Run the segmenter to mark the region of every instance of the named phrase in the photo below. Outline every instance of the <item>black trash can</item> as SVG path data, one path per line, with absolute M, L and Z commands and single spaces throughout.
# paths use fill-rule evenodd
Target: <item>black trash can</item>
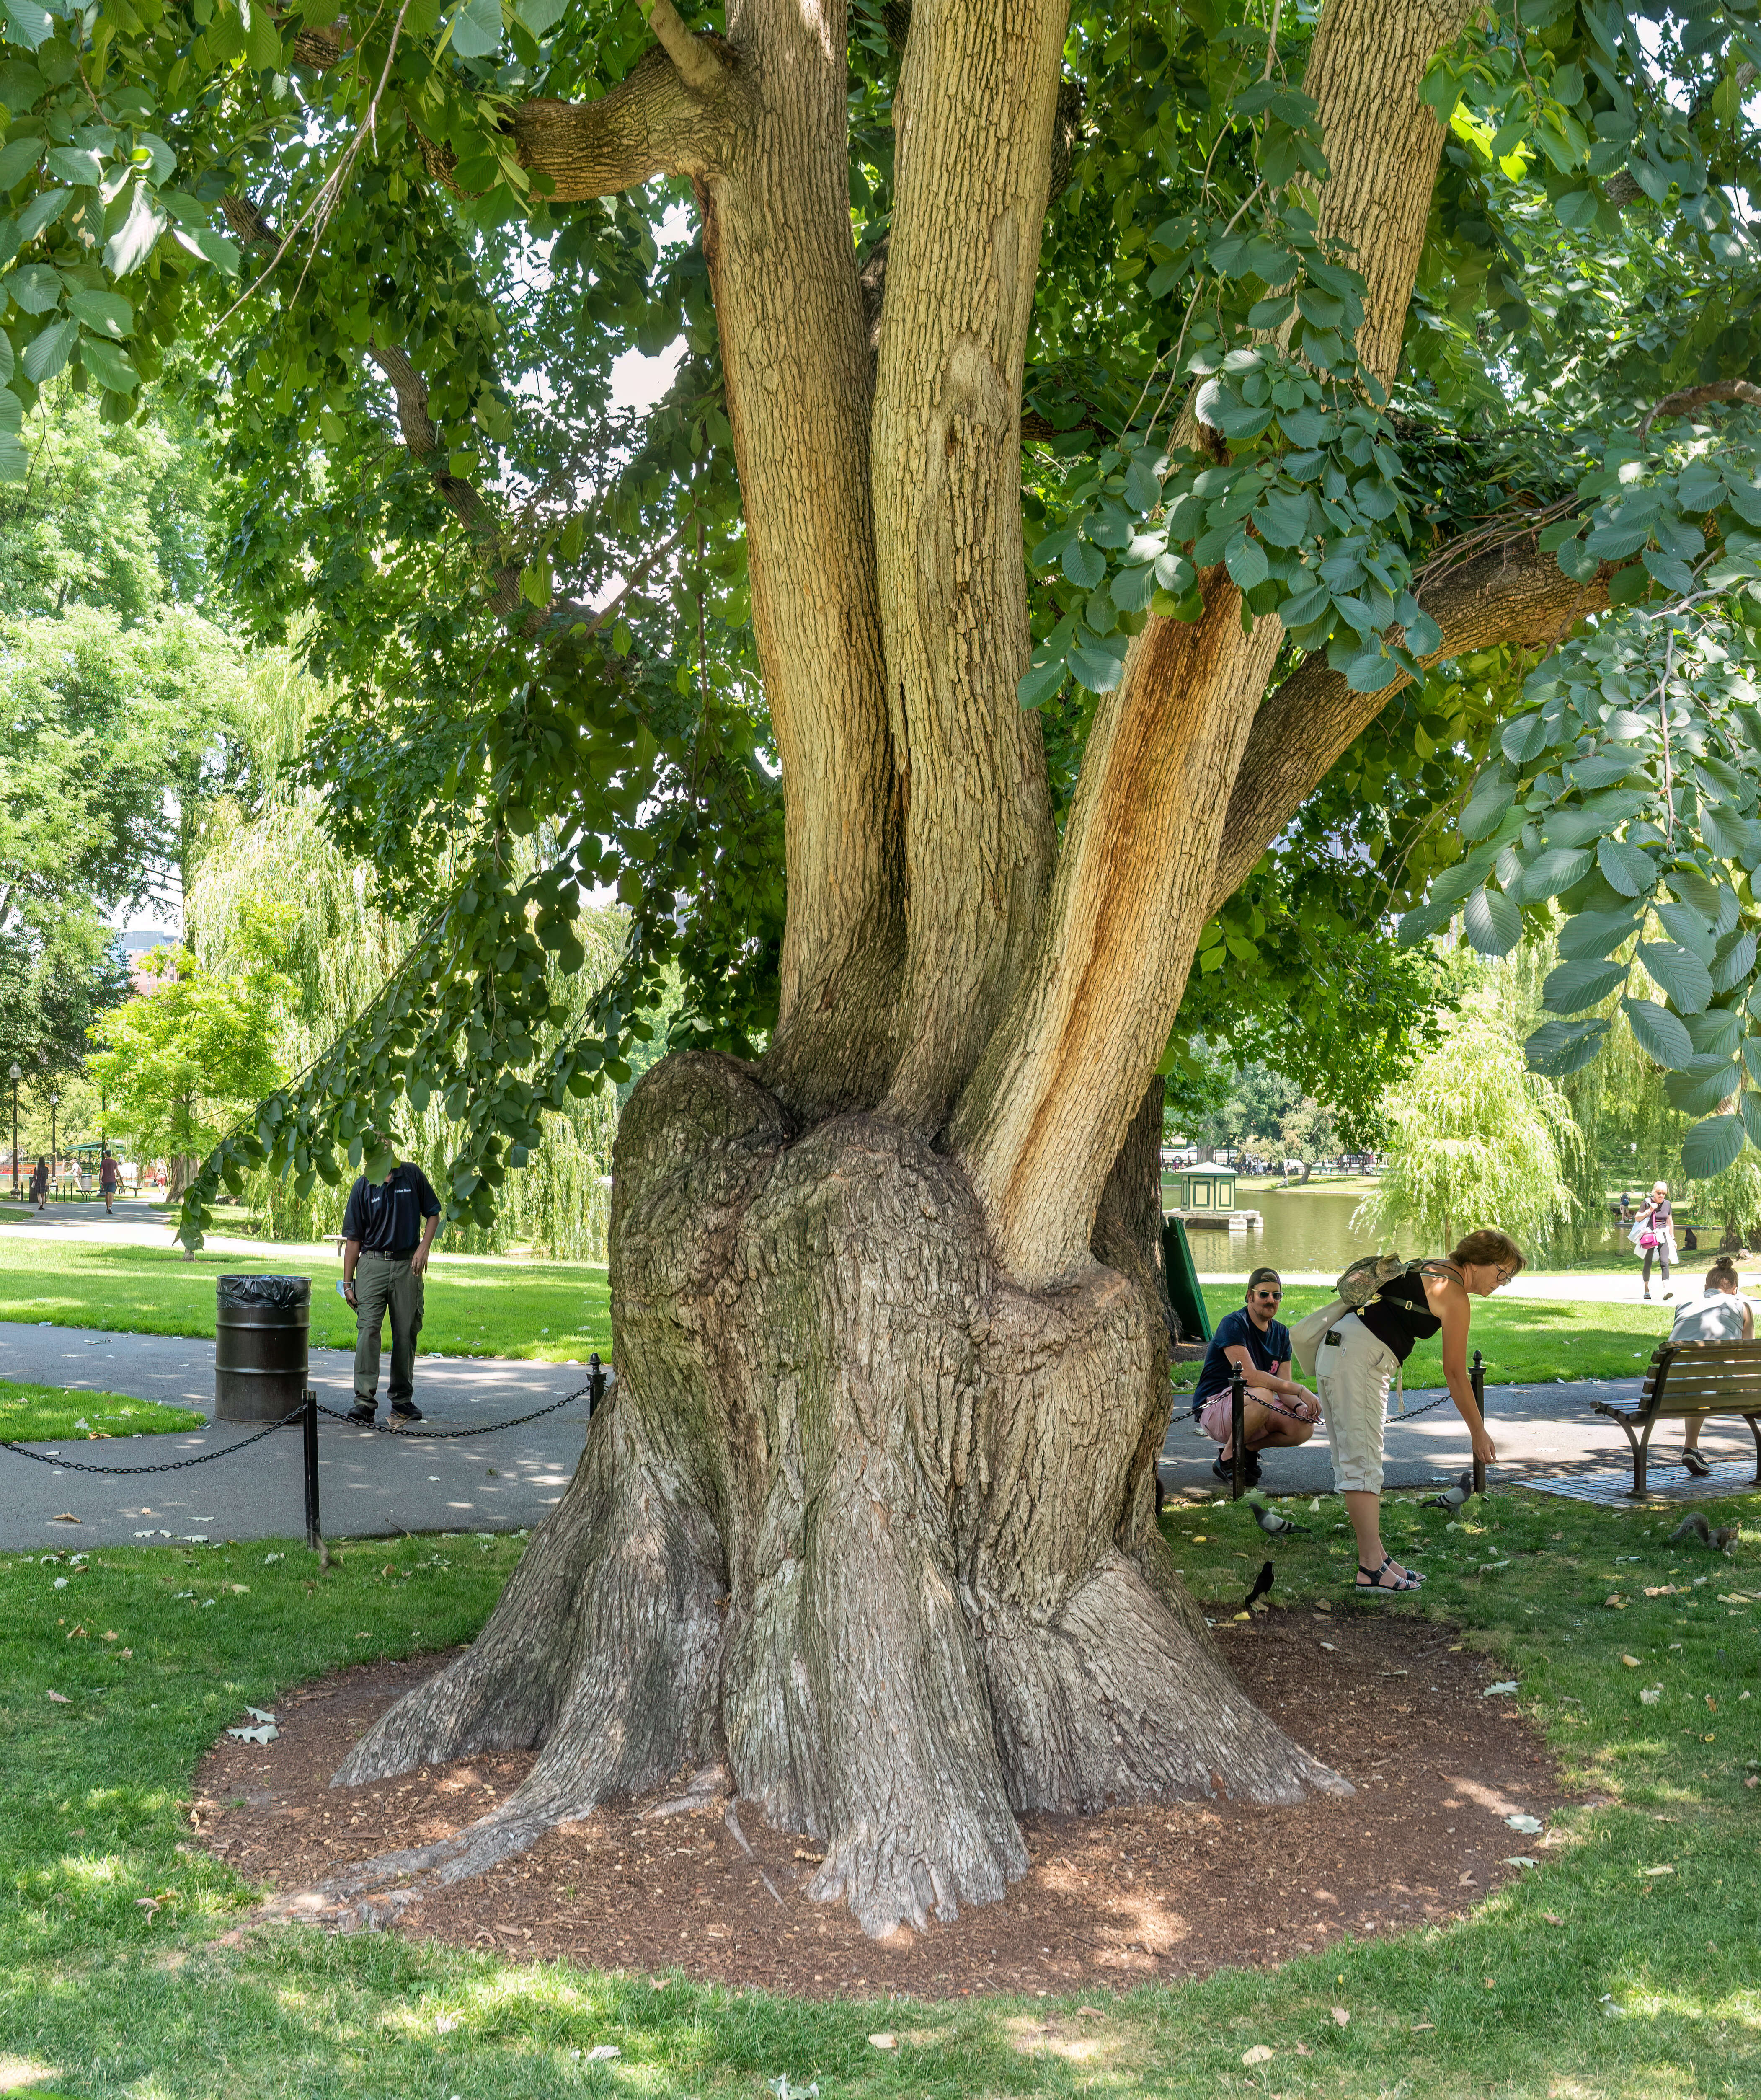
M 216 1415 L 218 1420 L 258 1423 L 277 1421 L 300 1405 L 307 1389 L 310 1281 L 305 1276 L 222 1275 L 217 1277 Z

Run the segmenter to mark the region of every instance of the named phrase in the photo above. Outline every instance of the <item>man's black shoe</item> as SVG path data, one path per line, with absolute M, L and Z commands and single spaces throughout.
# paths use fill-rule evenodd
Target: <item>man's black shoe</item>
M 1244 1454 L 1244 1477 L 1245 1484 L 1251 1486 L 1259 1485 L 1261 1470 L 1258 1454 L 1250 1450 Z M 1233 1479 L 1232 1460 L 1220 1454 L 1212 1466 L 1213 1475 L 1222 1481 L 1230 1482 Z
M 376 1409 L 373 1405 L 359 1402 L 350 1411 L 347 1418 L 350 1422 L 360 1426 L 372 1427 L 375 1422 Z
M 390 1418 L 394 1423 L 405 1424 L 420 1422 L 425 1418 L 412 1402 L 394 1405 L 390 1410 Z

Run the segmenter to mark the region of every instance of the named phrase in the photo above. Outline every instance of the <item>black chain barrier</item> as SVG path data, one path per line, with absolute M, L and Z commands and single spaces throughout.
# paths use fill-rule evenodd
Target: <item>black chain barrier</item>
M 51 1454 L 29 1451 L 17 1442 L 0 1439 L 0 1448 L 60 1471 L 120 1477 L 169 1473 L 230 1457 L 296 1422 L 302 1423 L 307 1545 L 323 1556 L 322 1566 L 331 1564 L 320 1523 L 317 1419 L 320 1414 L 347 1424 L 355 1420 L 350 1414 L 319 1404 L 315 1390 L 309 1388 L 298 1406 L 235 1444 L 165 1464 L 119 1467 L 81 1463 Z M 390 1422 L 370 1425 L 376 1433 L 403 1436 L 414 1441 L 449 1440 L 492 1435 L 545 1417 L 585 1397 L 590 1423 L 615 1375 L 604 1371 L 596 1352 L 589 1382 L 544 1407 L 498 1423 L 447 1431 L 432 1430 Z
M 182 1470 L 233 1455 L 300 1418 L 306 1410 L 303 1402 L 284 1417 L 233 1445 L 179 1461 L 151 1466 L 114 1467 L 84 1464 L 52 1454 L 29 1451 L 16 1442 L 0 1439 L 0 1447 L 25 1458 L 47 1464 L 59 1470 L 119 1476 L 156 1474 Z
M 585 1396 L 592 1396 L 594 1388 L 592 1381 L 560 1400 L 532 1413 L 483 1428 L 469 1428 L 450 1431 L 430 1431 L 418 1426 L 400 1424 L 395 1422 L 358 1422 L 351 1414 L 317 1403 L 318 1414 L 383 1435 L 394 1435 L 412 1440 L 445 1440 L 490 1435 L 538 1419 Z

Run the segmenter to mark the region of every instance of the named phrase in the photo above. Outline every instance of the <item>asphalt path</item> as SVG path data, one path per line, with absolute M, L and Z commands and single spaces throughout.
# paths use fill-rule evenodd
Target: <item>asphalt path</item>
M 254 1540 L 304 1533 L 302 1440 L 297 1426 L 274 1432 L 240 1454 L 162 1474 L 107 1477 L 73 1467 L 157 1465 L 227 1450 L 255 1433 L 249 1425 L 214 1423 L 214 1341 L 0 1323 L 0 1378 L 126 1395 L 191 1410 L 191 1429 L 147 1437 L 28 1445 L 49 1464 L 0 1449 L 0 1551 L 31 1551 L 54 1543 L 89 1546 L 190 1538 Z M 491 1426 L 575 1393 L 588 1380 L 587 1365 L 420 1356 L 416 1391 L 429 1430 L 483 1430 L 444 1442 L 420 1430 L 383 1433 L 321 1417 L 319 1438 L 321 1515 L 327 1537 L 379 1537 L 423 1531 L 515 1531 L 540 1523 L 561 1499 L 580 1454 L 588 1419 L 585 1397 L 521 1427 L 490 1434 Z M 309 1375 L 322 1404 L 344 1410 L 353 1403 L 352 1352 L 314 1348 Z
M 253 1433 L 249 1426 L 213 1423 L 213 1341 L 0 1323 L 0 1378 L 123 1394 L 190 1409 L 190 1431 L 143 1438 L 29 1445 L 50 1463 L 0 1449 L 0 1551 L 188 1539 L 276 1539 L 300 1534 L 304 1520 L 302 1440 L 297 1427 L 275 1432 L 239 1455 L 161 1475 L 85 1474 L 73 1466 L 156 1465 L 229 1449 Z M 337 1538 L 426 1532 L 517 1530 L 539 1524 L 561 1498 L 580 1453 L 588 1418 L 584 1397 L 520 1427 L 491 1434 L 491 1426 L 577 1392 L 588 1376 L 586 1365 L 423 1356 L 417 1360 L 417 1396 L 429 1431 L 483 1428 L 451 1441 L 420 1431 L 383 1433 L 322 1418 L 319 1432 L 320 1497 L 325 1533 Z M 1494 1485 L 1569 1475 L 1594 1463 L 1625 1465 L 1627 1449 L 1618 1426 L 1591 1410 L 1595 1400 L 1631 1406 L 1641 1383 L 1635 1379 L 1487 1388 L 1488 1422 L 1499 1452 Z M 1385 1442 L 1387 1486 L 1393 1491 L 1444 1483 L 1471 1463 L 1466 1432 L 1446 1394 L 1409 1390 L 1403 1414 L 1390 1414 Z M 1160 1464 L 1164 1485 L 1174 1494 L 1223 1493 L 1210 1469 L 1216 1448 L 1200 1435 L 1182 1400 L 1173 1416 Z M 1268 1493 L 1314 1495 L 1332 1490 L 1331 1460 L 1323 1424 L 1305 1445 L 1265 1455 L 1262 1486 Z M 310 1376 L 324 1404 L 345 1410 L 353 1398 L 350 1352 L 315 1348 Z M 1744 1424 L 1712 1421 L 1702 1438 L 1708 1459 L 1752 1467 L 1754 1446 Z M 1686 1484 L 1677 1437 L 1666 1432 L 1654 1450 L 1651 1476 L 1659 1488 Z

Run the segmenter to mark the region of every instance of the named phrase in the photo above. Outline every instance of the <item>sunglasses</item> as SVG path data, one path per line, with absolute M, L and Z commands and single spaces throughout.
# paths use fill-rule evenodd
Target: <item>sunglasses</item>
M 1263 1288 L 1257 1288 L 1253 1295 L 1256 1299 L 1262 1302 L 1279 1303 L 1283 1294 L 1281 1290 L 1269 1290 Z

